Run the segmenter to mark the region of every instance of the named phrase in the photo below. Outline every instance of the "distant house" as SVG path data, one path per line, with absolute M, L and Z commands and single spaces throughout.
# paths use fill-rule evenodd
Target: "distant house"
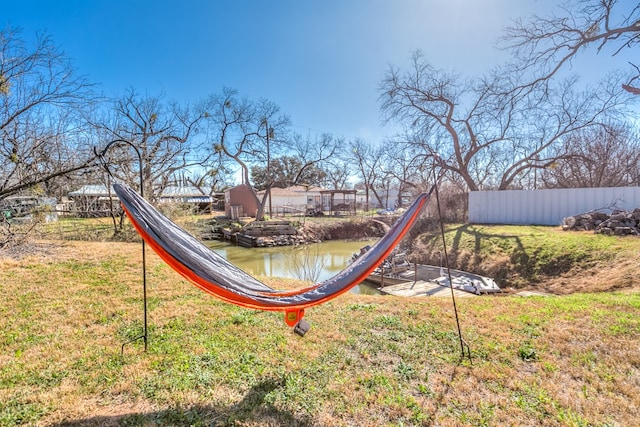
M 119 201 L 113 189 L 109 192 L 105 185 L 83 185 L 80 189 L 68 193 L 69 198 L 71 199 L 70 210 L 73 215 L 80 217 L 100 217 L 109 216 L 112 209 L 117 210 L 119 207 Z
M 200 212 L 211 212 L 214 208 L 218 208 L 218 202 L 225 196 L 222 194 L 217 194 L 211 195 L 205 194 L 200 189 L 190 186 L 169 186 L 164 189 L 159 197 L 159 203 L 180 203 L 192 205 Z M 212 192 L 210 190 L 204 189 L 205 192 L 210 193 Z
M 369 191 L 368 198 L 367 200 L 367 194 L 365 190 L 361 189 L 357 191 L 355 196 L 356 204 L 358 209 L 366 210 L 375 209 L 383 207 L 378 201 L 373 192 L 374 191 Z
M 271 204 L 267 197 L 266 206 L 267 213 L 270 206 L 273 210 L 273 214 L 288 213 L 305 213 L 309 210 L 319 211 L 328 210 L 330 200 L 328 196 L 323 197 L 321 193 L 324 189 L 320 187 L 298 186 L 292 186 L 285 188 L 271 188 Z M 265 190 L 257 193 L 260 200 L 264 197 Z
M 226 190 L 224 194 L 225 200 L 225 212 L 227 216 L 232 219 L 237 219 L 241 217 L 255 217 L 258 209 L 258 205 L 253 194 L 253 190 L 246 184 L 242 184 Z
M 68 194 L 72 201 L 70 209 L 75 216 L 86 217 L 98 217 L 109 216 L 113 208 L 116 212 L 119 208 L 119 201 L 113 189 L 109 192 L 105 185 L 84 185 L 79 189 Z M 158 203 L 181 203 L 194 205 L 200 211 L 206 211 L 211 209 L 212 205 L 218 201 L 214 196 L 205 195 L 195 187 L 169 186 L 164 189 L 158 198 Z
M 211 202 L 212 198 L 196 188 L 197 187 L 173 186 L 169 186 L 164 188 L 158 199 L 159 202 L 197 203 L 202 202 Z
M 45 222 L 53 222 L 58 220 L 57 211 L 57 204 L 55 198 L 32 196 L 10 196 L 0 200 L 0 214 L 3 218 L 12 222 L 19 221 L 31 222 L 36 216 Z
M 298 186 L 292 186 L 285 188 L 271 188 L 271 200 L 267 197 L 265 204 L 265 213 L 273 216 L 285 213 L 317 213 L 321 212 L 328 215 L 341 214 L 355 214 L 355 190 L 328 190 L 320 187 Z M 236 219 L 241 216 L 256 216 L 258 206 L 255 199 L 251 193 L 251 189 L 244 184 L 225 191 L 226 214 L 231 218 Z M 263 199 L 266 191 L 261 191 L 257 193 L 259 201 Z

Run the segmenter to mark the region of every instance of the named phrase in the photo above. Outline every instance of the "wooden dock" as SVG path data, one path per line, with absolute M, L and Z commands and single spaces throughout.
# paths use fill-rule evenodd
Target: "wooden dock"
M 435 282 L 431 281 L 417 280 L 419 281 L 409 281 L 386 285 L 378 288 L 379 291 L 385 294 L 396 296 L 411 297 L 421 296 L 426 297 L 451 297 L 451 287 L 443 286 Z M 458 289 L 453 289 L 455 297 L 474 297 L 478 295 Z

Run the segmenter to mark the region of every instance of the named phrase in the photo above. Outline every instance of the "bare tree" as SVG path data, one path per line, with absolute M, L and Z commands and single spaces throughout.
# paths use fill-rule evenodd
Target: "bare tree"
M 600 54 L 607 46 L 612 48 L 611 54 L 615 56 L 628 49 L 633 49 L 640 44 L 640 4 L 627 0 L 573 0 L 560 7 L 561 14 L 542 17 L 535 15 L 527 19 L 517 19 L 513 26 L 507 28 L 504 36 L 501 40 L 503 46 L 511 50 L 519 62 L 521 70 L 534 69 L 538 71 L 537 78 L 531 84 L 551 79 L 565 66 L 581 53 L 590 48 L 594 48 Z M 640 94 L 640 68 L 632 62 L 632 76 L 622 83 L 623 88 L 631 93 Z
M 82 108 L 96 99 L 89 82 L 76 74 L 71 63 L 46 34 L 37 34 L 33 47 L 29 45 L 22 39 L 20 30 L 9 27 L 0 32 L 0 165 L 0 199 L 40 185 L 41 192 L 52 186 L 55 180 L 80 171 L 93 164 L 95 158 L 83 136 Z
M 270 164 L 256 164 L 251 167 L 251 174 L 256 188 L 260 190 L 267 189 L 269 185 L 283 188 L 294 185 L 321 185 L 326 178 L 326 173 L 322 166 L 337 154 L 344 143 L 343 138 L 337 138 L 329 134 L 323 134 L 312 139 L 298 134 L 293 134 L 291 143 L 287 144 L 288 150 L 282 155 L 273 159 Z
M 305 138 L 300 135 L 293 135 L 292 149 L 301 161 L 301 165 L 293 182 L 297 184 L 303 183 L 303 177 L 308 176 L 310 169 L 316 172 L 313 174 L 318 176 L 317 184 L 326 177 L 326 173 L 323 168 L 327 163 L 341 154 L 345 143 L 345 139 L 324 133 L 314 138 Z
M 268 176 L 267 167 L 255 165 L 251 167 L 251 176 L 257 190 L 265 190 L 269 181 L 275 187 L 284 188 L 295 185 L 317 186 L 325 179 L 326 175 L 324 171 L 314 164 L 305 163 L 300 157 L 285 155 L 272 160 L 271 165 L 270 176 Z
M 554 148 L 575 131 L 593 126 L 598 126 L 605 115 L 612 115 L 625 109 L 630 95 L 606 81 L 579 93 L 575 78 L 567 79 L 554 86 L 531 86 L 527 91 L 513 90 L 524 85 L 519 74 L 506 74 L 500 68 L 481 78 L 467 79 L 431 66 L 420 52 L 415 52 L 410 69 L 404 72 L 391 68 L 381 83 L 382 110 L 387 120 L 395 120 L 404 125 L 409 138 L 404 138 L 402 142 L 424 156 L 439 155 L 443 160 L 442 166 L 451 175 L 459 176 L 471 192 L 486 188 L 505 189 L 512 188 L 522 176 L 535 169 L 542 169 L 554 163 Z
M 368 209 L 370 202 L 370 194 L 373 193 L 380 206 L 384 205 L 380 194 L 376 193 L 376 186 L 381 184 L 382 176 L 381 164 L 382 162 L 382 149 L 371 145 L 362 139 L 356 139 L 348 142 L 347 151 L 344 155 L 346 160 L 352 163 L 354 169 L 357 170 L 357 175 L 362 181 L 365 191 L 365 203 Z
M 109 140 L 126 140 L 139 150 L 142 160 L 143 168 L 142 173 L 145 197 L 154 200 L 175 177 L 177 173 L 194 166 L 202 166 L 208 163 L 207 151 L 202 150 L 202 142 L 198 143 L 194 136 L 198 133 L 200 124 L 207 114 L 202 107 L 180 106 L 174 102 L 165 103 L 162 96 L 140 95 L 133 89 L 128 89 L 123 97 L 115 101 L 113 117 L 96 124 L 103 130 L 102 135 Z M 138 160 L 127 144 L 115 147 L 105 154 L 113 168 L 113 172 L 118 173 L 125 179 L 133 184 L 137 185 L 139 180 Z
M 348 180 L 353 172 L 353 166 L 351 162 L 344 159 L 344 156 L 339 155 L 325 161 L 324 168 L 326 175 L 325 186 L 335 189 L 341 190 L 346 188 Z
M 403 204 L 403 198 L 415 189 L 427 188 L 433 166 L 433 159 L 423 155 L 425 153 L 415 152 L 415 147 L 410 145 L 403 144 L 406 149 L 398 150 L 398 144 L 391 143 L 382 145 L 382 163 L 381 167 L 387 177 L 391 181 L 389 185 L 397 188 L 398 192 L 397 197 L 396 206 L 401 207 Z
M 622 126 L 614 124 L 586 129 L 573 133 L 563 148 L 564 152 L 558 154 L 558 160 L 550 167 L 542 172 L 540 179 L 547 188 L 596 187 L 614 187 L 634 185 L 640 185 L 640 137 L 627 126 Z
M 186 174 L 186 178 L 187 182 L 199 189 L 204 194 L 211 195 L 216 192 L 220 192 L 231 186 L 232 180 L 232 169 L 228 163 L 228 159 L 220 153 L 216 153 L 213 157 L 211 162 L 204 169 L 201 174 L 197 172 Z
M 258 206 L 257 219 L 263 219 L 270 188 L 273 184 L 270 168 L 271 161 L 283 148 L 287 142 L 285 136 L 289 121 L 288 117 L 281 114 L 278 106 L 268 100 L 262 100 L 256 103 L 239 96 L 236 90 L 225 88 L 221 94 L 211 96 L 207 102 L 209 114 L 209 138 L 212 142 L 214 152 L 221 153 L 235 161 L 241 169 L 242 183 L 248 185 L 252 190 Z M 250 182 L 250 163 L 265 165 L 268 171 L 264 197 L 261 201 Z

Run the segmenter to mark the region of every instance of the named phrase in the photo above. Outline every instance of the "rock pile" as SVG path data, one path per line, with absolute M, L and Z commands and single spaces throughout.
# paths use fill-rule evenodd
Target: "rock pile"
M 236 238 L 239 245 L 246 247 L 256 247 L 277 246 L 294 245 L 303 243 L 303 238 L 299 236 L 296 228 L 288 221 L 283 221 L 273 220 L 271 221 L 253 221 L 243 227 L 241 231 L 237 233 Z
M 303 236 L 299 235 L 276 235 L 272 236 L 266 236 L 256 237 L 253 246 L 256 247 L 287 246 L 293 245 L 297 245 L 309 243 L 311 242 Z
M 325 240 L 346 239 L 359 239 L 381 237 L 388 227 L 384 222 L 375 219 L 344 221 L 323 221 L 317 222 L 311 221 L 302 226 L 292 224 L 290 221 L 275 220 L 269 221 L 252 221 L 242 226 L 228 221 L 213 219 L 206 219 L 197 222 L 193 227 L 194 234 L 199 235 L 201 240 L 227 240 L 245 247 L 255 247 L 296 245 L 321 242 Z
M 622 211 L 614 210 L 610 215 L 602 212 L 592 212 L 568 217 L 564 218 L 561 225 L 563 230 L 567 230 L 588 231 L 592 230 L 596 233 L 611 235 L 640 235 L 640 208 L 637 208 L 632 211 Z

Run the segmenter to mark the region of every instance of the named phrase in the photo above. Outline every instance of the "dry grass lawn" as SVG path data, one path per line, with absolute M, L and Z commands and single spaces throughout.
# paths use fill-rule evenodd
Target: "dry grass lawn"
M 640 418 L 640 294 L 636 291 L 576 294 L 553 297 L 486 297 L 457 299 L 461 327 L 473 359 L 463 359 L 450 299 L 409 299 L 347 294 L 327 304 L 307 310 L 306 317 L 314 326 L 303 339 L 291 333 L 279 314 L 245 310 L 219 302 L 182 280 L 153 254 L 148 253 L 148 278 L 150 342 L 146 354 L 140 340 L 126 346 L 121 358 L 121 343 L 142 333 L 141 246 L 132 243 L 42 242 L 46 251 L 18 260 L 0 259 L 0 426 L 28 425 L 57 426 L 107 425 L 374 426 L 388 425 L 479 426 L 634 426 Z M 293 287 L 296 283 L 270 283 L 277 287 Z

